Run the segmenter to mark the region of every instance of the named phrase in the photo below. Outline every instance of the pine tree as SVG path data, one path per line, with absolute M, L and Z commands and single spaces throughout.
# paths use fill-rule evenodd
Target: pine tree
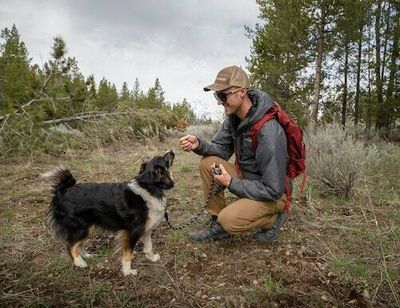
M 292 112 L 296 118 L 300 121 L 305 117 L 306 109 L 302 104 L 310 91 L 309 82 L 306 78 L 302 78 L 302 74 L 307 66 L 309 61 L 309 54 L 305 51 L 309 48 L 308 35 L 308 30 L 310 26 L 310 21 L 304 1 L 278 0 L 257 1 L 260 7 L 260 16 L 265 22 L 264 26 L 257 25 L 254 31 L 247 28 L 247 35 L 253 40 L 252 44 L 251 55 L 248 61 L 253 86 L 262 89 L 275 99 L 281 102 L 287 110 Z
M 131 92 L 128 87 L 128 83 L 124 82 L 121 89 L 118 100 L 118 108 L 122 110 L 126 109 L 127 108 L 132 108 L 135 106 L 132 93 Z
M 158 78 L 156 78 L 154 86 L 149 89 L 146 95 L 141 98 L 138 103 L 138 107 L 140 108 L 149 109 L 161 109 L 166 108 L 167 105 L 164 96 L 164 92 Z
M 98 92 L 97 94 L 96 105 L 99 110 L 110 111 L 117 109 L 118 95 L 115 85 L 112 85 L 104 78 L 100 81 L 99 86 Z
M 186 99 L 185 97 L 182 102 L 183 103 L 179 103 L 173 104 L 172 111 L 175 116 L 177 116 L 178 119 L 187 121 L 189 124 L 193 124 L 195 122 L 196 118 L 196 117 L 195 113 Z
M 28 102 L 33 96 L 33 74 L 30 68 L 31 59 L 29 58 L 27 49 L 24 43 L 21 39 L 17 29 L 14 24 L 11 29 L 6 28 L 1 31 L 1 37 L 4 41 L 0 46 L 0 113 L 5 113 L 12 112 Z
M 140 84 L 138 78 L 135 79 L 134 87 L 132 92 L 132 96 L 134 101 L 137 102 L 143 97 L 143 92 L 140 87 Z

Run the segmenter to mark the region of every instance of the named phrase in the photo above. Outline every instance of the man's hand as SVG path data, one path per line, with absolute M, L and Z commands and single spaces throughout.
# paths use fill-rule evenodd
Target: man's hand
M 185 151 L 192 151 L 198 148 L 199 146 L 199 142 L 196 136 L 191 135 L 187 135 L 179 139 L 179 143 L 181 148 Z
M 226 170 L 222 164 L 219 164 L 219 168 L 220 168 L 222 172 L 220 175 L 214 174 L 213 173 L 214 180 L 215 180 L 217 184 L 224 185 L 222 186 L 228 187 L 230 183 L 232 178 L 231 176 Z M 216 164 L 214 163 L 212 166 L 213 166 Z

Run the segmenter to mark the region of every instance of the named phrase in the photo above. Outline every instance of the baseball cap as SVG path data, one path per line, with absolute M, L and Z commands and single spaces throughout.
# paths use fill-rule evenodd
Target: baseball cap
M 215 80 L 213 84 L 204 87 L 204 91 L 208 91 L 212 90 L 217 92 L 225 90 L 231 87 L 244 87 L 249 88 L 249 80 L 247 75 L 245 71 L 237 66 L 233 65 L 228 67 L 223 68 L 217 75 Z

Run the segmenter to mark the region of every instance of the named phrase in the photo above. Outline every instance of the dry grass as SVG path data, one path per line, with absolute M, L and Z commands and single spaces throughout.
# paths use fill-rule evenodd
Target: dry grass
M 249 233 L 233 239 L 209 243 L 192 243 L 185 237 L 188 233 L 200 228 L 202 224 L 195 224 L 183 230 L 172 231 L 164 222 L 154 235 L 154 249 L 162 256 L 159 263 L 151 263 L 140 252 L 134 264 L 139 276 L 124 278 L 120 270 L 119 254 L 114 251 L 114 234 L 100 233 L 89 244 L 89 250 L 98 255 L 88 262 L 88 269 L 75 268 L 62 245 L 53 239 L 46 225 L 46 213 L 51 197 L 47 184 L 39 181 L 38 175 L 60 164 L 69 166 L 79 181 L 119 181 L 131 179 L 137 172 L 142 158 L 158 154 L 171 147 L 177 155 L 173 168 L 177 187 L 168 194 L 169 214 L 172 223 L 185 223 L 203 204 L 200 181 L 197 171 L 198 158 L 193 154 L 179 151 L 176 138 L 169 138 L 164 143 L 154 142 L 137 145 L 128 144 L 114 148 L 102 148 L 92 151 L 70 151 L 58 157 L 42 155 L 37 157 L 17 158 L 1 163 L 0 175 L 0 306 L 149 307 L 272 307 L 399 306 L 400 274 L 400 213 L 398 168 L 396 156 L 377 174 L 370 175 L 350 200 L 322 198 L 311 180 L 304 195 L 296 195 L 290 218 L 277 242 L 270 245 L 257 244 Z

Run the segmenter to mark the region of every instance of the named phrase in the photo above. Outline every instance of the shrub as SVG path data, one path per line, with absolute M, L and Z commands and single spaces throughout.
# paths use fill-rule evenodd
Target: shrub
M 118 114 L 90 118 L 94 113 L 86 113 L 75 117 L 76 119 L 58 124 L 57 125 L 35 118 L 30 114 L 11 117 L 4 123 L 0 134 L 1 156 L 4 158 L 9 157 L 16 153 L 21 154 L 27 154 L 37 152 L 57 153 L 63 151 L 67 148 L 94 148 L 100 145 L 105 145 L 116 142 L 128 142 L 132 140 L 141 140 L 156 137 L 163 139 L 168 129 L 172 129 L 176 127 L 177 119 L 171 112 L 163 110 L 140 110 L 131 110 Z
M 366 174 L 367 169 L 372 167 L 378 163 L 379 159 L 378 152 L 374 145 L 365 146 L 363 142 L 355 138 L 353 134 L 350 134 L 339 125 L 328 125 L 325 127 L 319 127 L 315 134 L 310 134 L 306 136 L 307 156 L 307 170 L 311 177 L 315 179 L 318 186 L 324 193 L 347 198 L 349 197 L 353 188 L 359 181 L 362 176 Z

